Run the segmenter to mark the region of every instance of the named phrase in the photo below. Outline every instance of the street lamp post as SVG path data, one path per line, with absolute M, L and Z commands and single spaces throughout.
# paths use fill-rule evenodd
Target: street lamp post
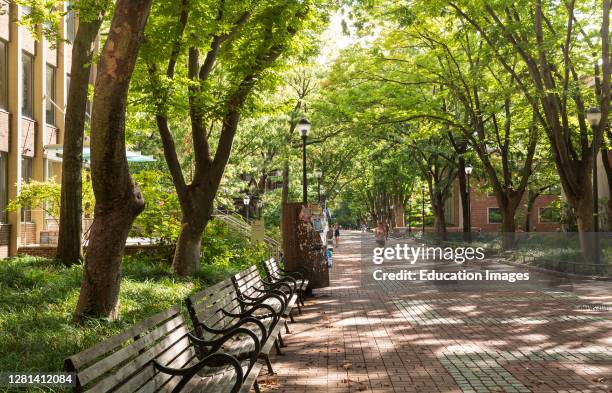
M 256 203 L 256 205 L 258 209 L 258 218 L 261 219 L 262 208 L 263 206 L 263 201 L 260 199 L 258 199 Z
M 306 143 L 309 132 L 311 127 L 311 123 L 306 119 L 302 118 L 298 123 L 298 129 L 302 139 L 302 151 L 303 181 L 303 204 L 307 206 L 307 183 L 306 160 Z
M 319 205 L 321 202 L 321 180 L 323 173 L 321 169 L 317 169 L 315 172 L 315 174 L 317 178 L 318 184 L 317 189 L 318 199 Z
M 246 194 L 243 199 L 243 203 L 245 207 L 246 213 L 246 217 L 247 223 L 249 220 L 249 212 L 250 200 L 250 196 L 247 194 Z
M 587 112 L 586 116 L 591 126 L 593 132 L 592 153 L 593 166 L 592 173 L 593 215 L 594 249 L 594 263 L 598 266 L 600 261 L 599 238 L 598 231 L 599 233 L 599 221 L 598 190 L 598 176 L 597 159 L 599 147 L 599 128 L 601 120 L 601 112 L 599 108 L 590 108 Z
M 423 185 L 421 189 L 422 191 L 422 232 L 424 235 L 425 231 L 425 193 L 426 187 Z
M 466 165 L 465 168 L 466 179 L 467 187 L 467 207 L 468 211 L 467 212 L 467 232 L 471 234 L 471 197 L 470 180 L 470 176 L 474 168 L 470 165 Z

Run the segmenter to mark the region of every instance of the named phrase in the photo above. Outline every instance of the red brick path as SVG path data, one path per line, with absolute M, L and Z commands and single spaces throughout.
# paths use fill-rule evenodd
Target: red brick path
M 572 283 L 572 292 L 554 289 L 483 292 L 449 292 L 430 287 L 416 287 L 402 283 L 362 285 L 360 234 L 345 232 L 334 258 L 330 287 L 315 292 L 315 297 L 308 299 L 302 315 L 296 316 L 296 323 L 290 325 L 293 334 L 283 336 L 287 345 L 282 356 L 275 355 L 271 358 L 277 374 L 269 376 L 262 372 L 260 379 L 261 391 L 273 392 L 488 392 L 612 392 L 612 312 L 581 310 L 580 305 L 612 304 L 612 283 Z

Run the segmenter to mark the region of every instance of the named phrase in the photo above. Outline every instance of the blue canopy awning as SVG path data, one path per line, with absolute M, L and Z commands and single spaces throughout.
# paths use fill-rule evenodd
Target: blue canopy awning
M 44 149 L 47 154 L 47 158 L 56 161 L 61 161 L 63 153 L 63 145 L 54 144 L 45 146 Z M 151 156 L 142 155 L 140 152 L 126 150 L 127 161 L 136 163 L 147 162 L 154 162 L 157 160 Z M 89 162 L 90 160 L 91 154 L 89 145 L 83 148 L 83 162 Z

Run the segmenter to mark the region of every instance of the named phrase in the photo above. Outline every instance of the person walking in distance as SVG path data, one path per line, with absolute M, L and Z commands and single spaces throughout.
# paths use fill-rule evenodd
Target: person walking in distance
M 377 244 L 381 247 L 385 245 L 386 241 L 386 236 L 387 238 L 385 227 L 383 223 L 379 221 L 375 230 L 375 239 Z
M 335 227 L 334 232 L 335 246 L 337 247 L 339 243 L 340 233 L 340 228 L 339 224 L 336 224 Z

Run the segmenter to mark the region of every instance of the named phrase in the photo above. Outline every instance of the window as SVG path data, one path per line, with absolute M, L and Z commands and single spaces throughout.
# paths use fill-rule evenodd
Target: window
M 22 183 L 28 183 L 32 176 L 32 157 L 22 157 L 21 177 Z M 21 222 L 32 222 L 31 211 L 31 206 L 24 206 L 21 210 Z
M 558 208 L 554 207 L 542 207 L 544 208 L 539 208 L 539 222 L 542 223 L 558 223 L 560 220 L 560 211 Z
M 502 223 L 502 219 L 501 210 L 500 208 L 493 207 L 489 207 L 491 208 L 488 208 L 488 223 L 491 224 L 495 224 Z
M 7 109 L 8 103 L 8 90 L 7 86 L 8 82 L 7 73 L 7 44 L 4 40 L 0 40 L 0 109 Z
M 66 15 L 66 39 L 71 43 L 75 42 L 74 41 L 75 35 L 75 15 L 73 10 L 70 10 Z
M 8 199 L 8 153 L 4 152 L 0 152 L 0 223 L 7 223 L 7 215 L 6 210 Z
M 33 92 L 34 82 L 33 84 L 34 72 L 34 62 L 32 56 L 24 52 L 22 57 L 23 73 L 23 83 L 22 112 L 22 116 L 25 116 L 31 118 L 33 117 L 33 101 L 34 97 Z
M 52 66 L 47 64 L 46 71 L 46 123 L 52 125 L 56 125 L 55 112 L 56 94 L 56 68 Z

